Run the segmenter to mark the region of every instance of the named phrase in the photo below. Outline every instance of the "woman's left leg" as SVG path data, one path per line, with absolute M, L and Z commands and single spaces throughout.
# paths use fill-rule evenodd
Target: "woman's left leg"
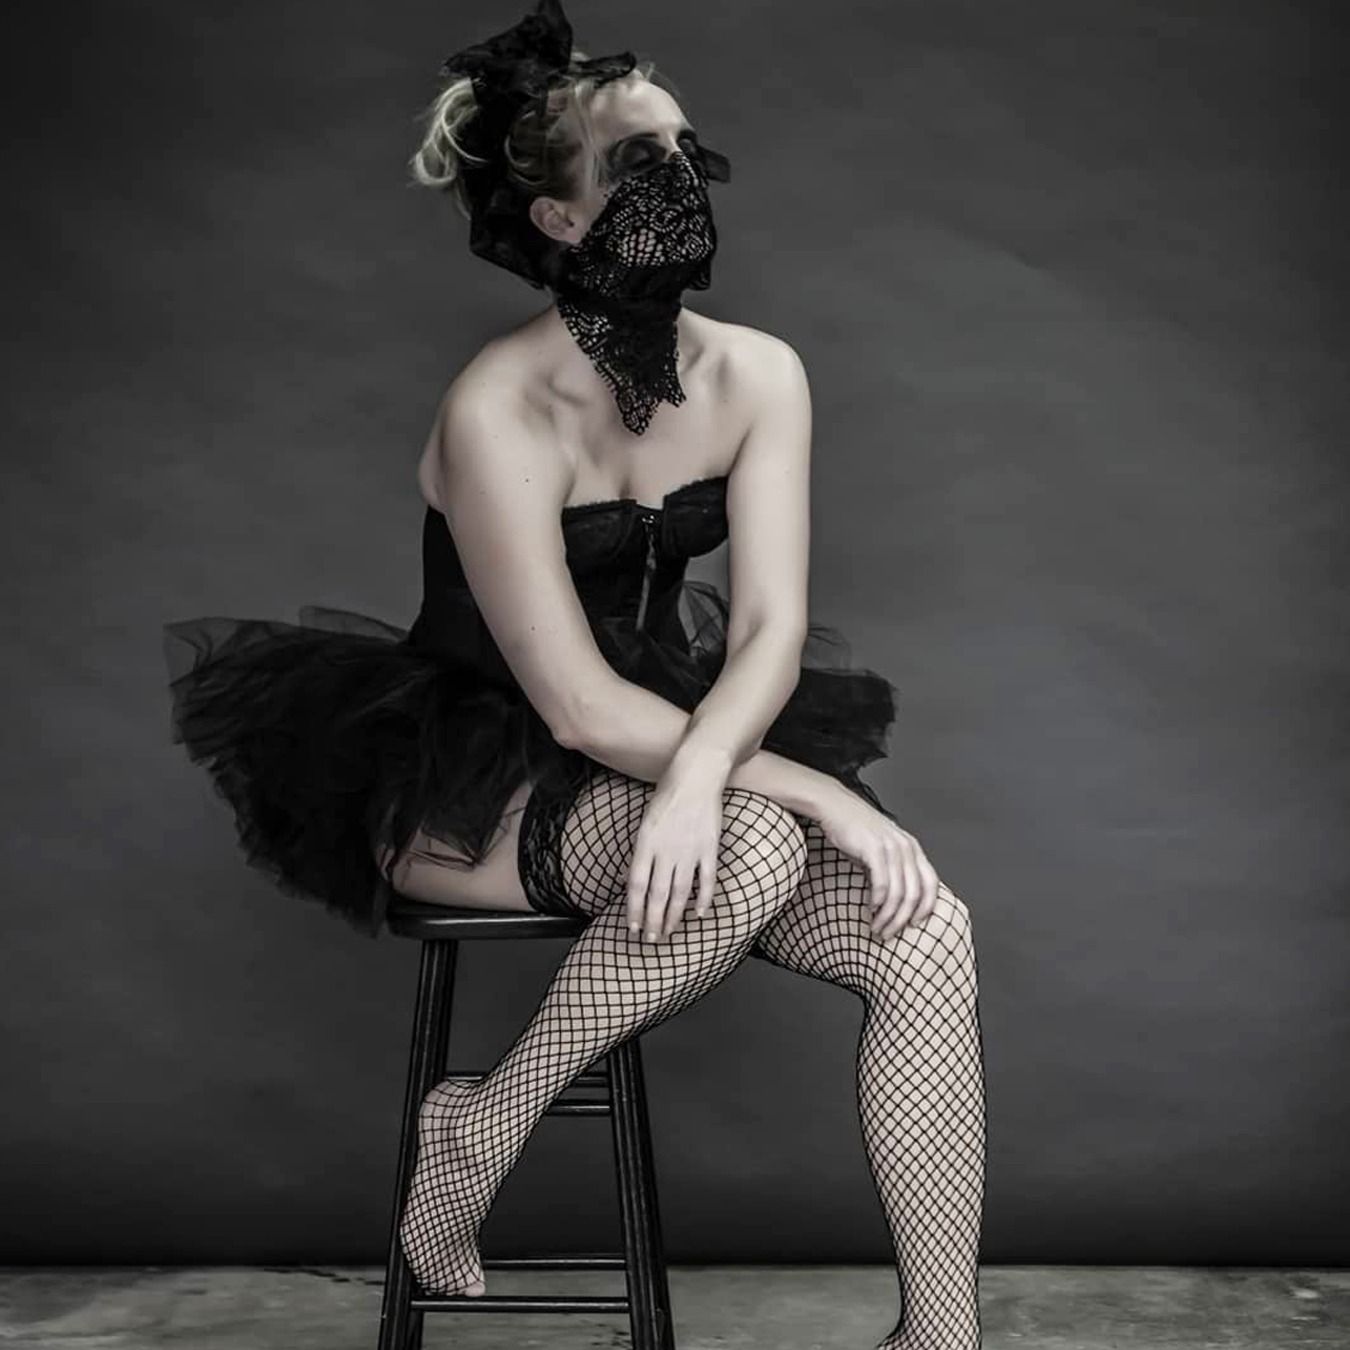
M 801 818 L 807 843 L 807 869 L 797 893 L 761 932 L 751 953 L 797 973 L 841 985 L 860 996 L 865 1010 L 857 1053 L 857 1099 L 867 1157 L 892 1237 L 900 1282 L 902 1317 L 877 1350 L 978 1350 L 981 1340 L 978 1298 L 978 1262 L 984 1185 L 985 1115 L 982 1041 L 978 1014 L 976 965 L 968 909 L 944 884 L 939 887 L 935 910 L 924 922 L 907 924 L 888 944 L 871 933 L 867 869 L 830 843 L 817 823 Z

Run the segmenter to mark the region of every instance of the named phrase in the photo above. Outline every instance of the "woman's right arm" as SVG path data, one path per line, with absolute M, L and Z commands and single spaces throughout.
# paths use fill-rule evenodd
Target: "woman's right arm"
M 468 583 L 483 619 L 523 691 L 560 744 L 578 749 L 617 771 L 650 783 L 680 783 L 696 801 L 714 800 L 719 820 L 722 788 L 739 786 L 759 791 L 801 815 L 817 819 L 844 790 L 836 780 L 809 767 L 759 749 L 740 762 L 697 755 L 684 762 L 679 754 L 691 714 L 614 671 L 598 647 L 567 565 L 560 513 L 569 488 L 561 459 L 541 453 L 536 437 L 508 412 L 509 397 L 485 376 L 448 390 L 432 434 L 438 493 Z M 654 880 L 649 903 L 647 878 L 634 875 L 629 882 L 629 918 L 633 927 L 646 917 L 668 933 L 675 926 L 688 900 L 691 862 L 712 882 L 718 830 L 683 831 L 684 845 L 699 856 L 684 859 L 673 889 L 668 872 Z M 700 888 L 700 910 L 711 896 L 712 885 Z
M 540 454 L 537 439 L 512 421 L 506 393 L 480 381 L 468 386 L 452 385 L 443 401 L 432 436 L 438 492 L 467 579 L 487 626 L 522 689 L 557 740 L 630 777 L 656 784 L 678 758 L 691 714 L 614 671 L 598 648 L 567 565 L 560 513 L 568 491 L 565 468 L 556 456 Z M 799 814 L 811 815 L 822 798 L 839 786 L 834 779 L 761 749 L 738 762 L 692 754 L 675 770 L 761 791 Z
M 581 738 L 582 709 L 603 695 L 617 676 L 597 646 L 566 563 L 560 508 L 568 492 L 565 467 L 559 458 L 541 455 L 536 441 L 507 410 L 507 393 L 493 389 L 490 376 L 480 376 L 471 385 L 453 384 L 442 401 L 432 436 L 435 453 L 432 462 L 440 502 L 468 583 L 488 629 L 525 694 L 561 745 L 577 746 Z

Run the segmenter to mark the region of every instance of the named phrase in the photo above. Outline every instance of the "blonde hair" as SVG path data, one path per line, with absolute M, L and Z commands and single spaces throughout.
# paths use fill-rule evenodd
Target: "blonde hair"
M 521 189 L 527 201 L 542 195 L 567 200 L 579 196 L 584 184 L 575 176 L 576 161 L 583 148 L 589 150 L 593 181 L 599 186 L 604 175 L 588 118 L 589 103 L 600 82 L 593 76 L 568 74 L 567 80 L 549 91 L 543 112 L 525 110 L 513 123 L 504 144 L 508 180 Z M 408 163 L 414 183 L 451 194 L 466 220 L 471 214 L 462 171 L 465 162 L 484 162 L 464 149 L 463 129 L 478 113 L 471 77 L 463 74 L 447 83 L 418 117 L 425 127 L 423 139 Z M 655 62 L 643 59 L 625 78 L 641 78 L 665 85 L 655 74 Z M 574 48 L 571 55 L 573 64 L 589 59 L 583 51 Z

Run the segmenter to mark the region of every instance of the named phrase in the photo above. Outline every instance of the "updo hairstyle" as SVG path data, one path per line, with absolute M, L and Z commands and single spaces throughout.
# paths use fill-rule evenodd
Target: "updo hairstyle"
M 588 147 L 596 186 L 603 185 L 604 179 L 587 112 L 598 83 L 594 76 L 570 75 L 549 92 L 543 113 L 527 108 L 514 121 L 504 145 L 508 179 L 520 189 L 526 201 L 542 196 L 571 200 L 580 195 L 583 185 L 575 176 L 576 164 L 584 146 Z M 482 163 L 463 148 L 462 130 L 478 113 L 471 77 L 461 74 L 442 87 L 418 119 L 425 127 L 424 138 L 408 163 L 413 179 L 420 185 L 451 193 L 462 216 L 471 217 L 461 169 L 465 162 Z M 625 78 L 653 79 L 656 63 L 642 59 Z M 586 52 L 573 48 L 571 65 L 587 60 Z M 666 86 L 659 76 L 654 82 Z

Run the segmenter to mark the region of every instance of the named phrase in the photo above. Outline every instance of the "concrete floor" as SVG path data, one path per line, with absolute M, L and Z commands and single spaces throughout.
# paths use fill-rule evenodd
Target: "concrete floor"
M 374 1350 L 383 1272 L 373 1268 L 0 1268 L 0 1346 L 37 1350 Z M 1303 1350 L 1307 1347 L 1350 1348 L 1350 1270 L 1322 1271 L 986 1266 L 980 1275 L 985 1350 Z M 670 1280 L 679 1350 L 871 1350 L 893 1323 L 896 1304 L 894 1272 L 884 1267 L 682 1267 L 671 1267 Z M 425 1350 L 534 1350 L 621 1350 L 631 1344 L 625 1318 L 584 1315 L 439 1314 L 426 1317 Z M 606 1272 L 487 1272 L 491 1292 L 622 1293 L 622 1275 Z

